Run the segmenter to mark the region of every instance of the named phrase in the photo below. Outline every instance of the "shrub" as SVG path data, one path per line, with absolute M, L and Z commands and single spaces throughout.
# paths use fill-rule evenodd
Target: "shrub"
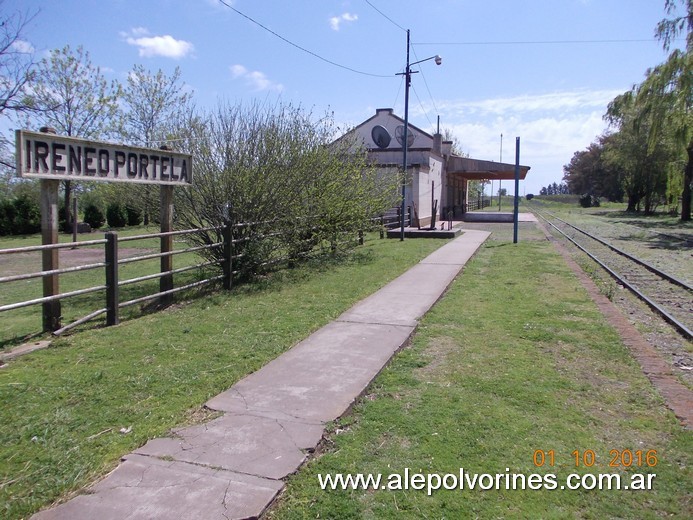
M 105 219 L 103 213 L 99 207 L 93 204 L 90 204 L 86 206 L 84 214 L 84 221 L 90 225 L 92 229 L 97 229 L 104 225 Z
M 534 197 L 535 196 L 531 193 L 526 195 L 526 200 L 532 200 Z
M 330 255 L 347 251 L 357 245 L 356 234 L 372 227 L 371 218 L 396 205 L 402 176 L 395 170 L 384 172 L 369 163 L 356 133 L 345 134 L 335 141 L 336 128 L 330 115 L 316 121 L 310 113 L 295 107 L 279 103 L 275 105 L 220 105 L 219 109 L 180 130 L 188 139 L 180 145 L 196 157 L 197 179 L 194 186 L 176 192 L 176 217 L 182 228 L 198 228 L 198 232 L 187 239 L 196 245 L 206 245 L 219 242 L 219 231 L 208 231 L 210 226 L 221 226 L 226 219 L 232 224 L 254 222 L 254 226 L 234 226 L 233 232 L 235 260 L 234 267 L 239 279 L 249 279 L 285 262 L 292 264 L 311 255 Z M 224 256 L 219 247 L 206 252 L 210 259 L 219 260 Z
M 61 201 L 58 213 L 58 225 L 59 231 L 64 233 L 68 233 L 72 231 L 71 227 L 68 227 L 67 220 L 67 212 L 65 207 Z
M 116 202 L 117 203 L 112 203 L 107 207 L 106 216 L 109 227 L 114 228 L 119 228 L 127 226 L 127 212 L 124 206 Z
M 15 231 L 12 234 L 32 234 L 41 231 L 41 213 L 39 203 L 23 193 L 14 200 L 15 215 L 14 226 Z
M 129 204 L 127 206 L 126 204 L 127 224 L 129 226 L 136 226 L 142 224 L 142 214 L 141 210 Z
M 11 200 L 2 200 L 0 203 L 0 236 L 5 235 L 9 235 L 13 233 L 14 225 L 15 213 L 16 213 L 14 205 Z
M 600 207 L 600 201 L 598 197 L 589 194 L 585 194 L 579 197 L 579 202 L 580 206 L 584 208 L 596 207 Z

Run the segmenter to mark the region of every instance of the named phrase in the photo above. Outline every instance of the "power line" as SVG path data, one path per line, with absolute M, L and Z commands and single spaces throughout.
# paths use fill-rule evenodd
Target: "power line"
M 368 0 L 364 1 L 369 5 L 382 16 L 394 25 L 406 33 L 406 29 L 404 28 L 399 24 L 380 10 Z
M 421 75 L 423 80 L 434 108 L 437 114 L 441 114 L 440 113 L 437 108 L 437 106 L 426 79 L 426 77 L 423 72 L 423 70 L 420 70 Z M 417 61 L 419 59 L 412 45 L 412 50 L 414 51 L 414 55 Z
M 288 44 L 320 60 L 337 67 L 359 74 L 374 77 L 387 78 L 391 78 L 391 75 L 382 75 L 365 72 L 340 64 L 330 60 L 291 41 L 265 26 L 261 23 L 233 7 L 224 0 L 219 0 L 222 4 L 239 15 Z
M 375 6 L 370 0 L 364 0 L 365 2 L 383 17 L 396 27 L 406 32 L 406 29 L 396 22 L 390 17 L 382 11 Z M 436 104 L 425 76 L 422 71 L 420 71 L 433 106 L 436 112 L 438 111 Z M 412 44 L 412 50 L 417 61 L 419 59 L 415 51 Z M 430 124 L 430 118 L 428 118 L 428 115 L 424 109 L 425 114 Z M 419 101 L 423 110 L 423 106 L 419 99 Z M 418 99 L 418 93 L 417 96 Z
M 403 85 L 405 80 L 404 75 L 401 75 L 401 81 L 400 81 L 396 96 L 395 95 L 395 99 L 392 105 L 390 105 L 394 108 L 396 105 L 401 91 L 402 85 Z
M 424 106 L 414 86 L 412 84 L 412 89 L 423 112 L 431 127 L 433 126 L 433 123 L 432 123 Z

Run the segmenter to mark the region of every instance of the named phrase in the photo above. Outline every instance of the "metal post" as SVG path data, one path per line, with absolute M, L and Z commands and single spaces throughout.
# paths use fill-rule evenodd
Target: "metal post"
M 499 179 L 498 196 L 498 210 L 500 213 L 501 209 L 501 190 L 502 180 Z M 502 163 L 502 151 L 503 135 L 501 132 L 500 137 L 500 163 Z
M 75 243 L 77 242 L 78 228 L 78 220 L 77 216 L 78 206 L 77 194 L 73 192 L 72 207 L 73 205 L 72 212 L 73 216 L 72 217 L 72 228 L 73 242 Z
M 515 173 L 515 188 L 514 207 L 514 224 L 513 243 L 518 243 L 518 231 L 519 209 L 519 187 L 520 167 L 519 163 L 520 157 L 520 137 L 516 137 L 516 146 Z
M 117 233 L 112 231 L 105 234 L 106 243 L 105 247 L 106 275 L 106 303 L 107 313 L 106 322 L 107 326 L 117 325 L 119 322 L 119 302 L 118 269 L 118 237 Z
M 409 92 L 410 82 L 411 75 L 410 68 L 410 31 L 407 29 L 406 67 L 405 72 L 405 112 L 403 138 L 403 176 L 402 183 L 401 206 L 401 224 L 400 241 L 404 241 L 404 222 L 405 204 L 407 173 L 408 125 Z

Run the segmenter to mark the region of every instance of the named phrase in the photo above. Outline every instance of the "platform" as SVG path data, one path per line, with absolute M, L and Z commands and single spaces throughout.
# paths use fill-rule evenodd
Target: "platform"
M 462 220 L 465 222 L 486 222 L 511 223 L 514 221 L 512 212 L 502 212 L 477 211 L 473 212 L 469 212 L 463 215 Z M 518 222 L 538 222 L 533 213 L 524 212 L 518 214 Z
M 437 229 L 422 228 L 420 229 L 413 227 L 405 227 L 404 232 L 405 238 L 427 238 L 450 239 L 460 236 L 464 230 L 454 227 L 451 230 L 447 229 L 448 225 L 445 221 L 445 229 L 441 230 L 439 224 Z M 387 238 L 401 238 L 401 228 L 391 229 L 387 231 Z

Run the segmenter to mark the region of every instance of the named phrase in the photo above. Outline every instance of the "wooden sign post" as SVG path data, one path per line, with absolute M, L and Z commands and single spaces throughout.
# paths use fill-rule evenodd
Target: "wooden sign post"
M 192 156 L 163 149 L 149 149 L 55 135 L 55 130 L 43 127 L 39 133 L 22 130 L 16 130 L 17 170 L 20 176 L 41 179 L 41 225 L 43 245 L 58 244 L 59 185 L 61 180 L 121 182 L 136 184 L 159 184 L 161 190 L 160 199 L 161 233 L 173 231 L 173 187 L 178 186 L 188 186 L 192 184 Z M 43 297 L 59 296 L 59 259 L 57 248 L 48 248 L 43 251 L 42 270 L 48 273 L 43 275 Z M 54 331 L 60 329 L 61 311 L 60 299 L 43 302 L 43 331 Z M 173 249 L 173 236 L 163 236 L 161 240 L 161 253 L 170 253 Z M 160 291 L 173 289 L 173 278 L 170 273 L 160 278 Z M 161 259 L 161 272 L 172 271 L 172 255 L 163 255 Z M 165 296 L 163 302 L 168 301 L 169 297 Z

